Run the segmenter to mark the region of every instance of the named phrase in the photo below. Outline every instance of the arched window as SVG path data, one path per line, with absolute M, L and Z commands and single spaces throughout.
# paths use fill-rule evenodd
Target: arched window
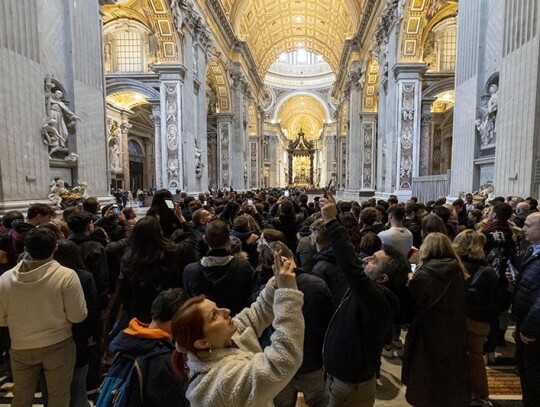
M 149 59 L 149 36 L 150 32 L 148 28 L 142 24 L 133 20 L 125 19 L 119 19 L 106 25 L 104 29 L 104 41 L 105 73 L 126 72 L 135 72 L 144 73 L 148 71 L 147 67 Z
M 455 70 L 456 58 L 457 28 L 455 16 L 444 20 L 436 24 L 426 38 L 424 45 L 424 60 L 428 65 L 429 71 L 443 71 L 447 72 Z
M 138 158 L 143 158 L 144 154 L 142 149 L 139 143 L 133 140 L 129 140 L 128 143 L 128 148 L 130 159 L 133 157 Z

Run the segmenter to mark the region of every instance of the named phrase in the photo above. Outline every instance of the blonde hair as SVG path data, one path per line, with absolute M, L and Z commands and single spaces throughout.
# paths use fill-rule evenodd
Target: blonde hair
M 455 260 L 461 270 L 464 279 L 468 279 L 470 277 L 461 260 L 454 249 L 451 241 L 446 234 L 436 232 L 431 232 L 424 240 L 420 248 L 419 255 L 419 260 L 418 267 L 421 267 L 423 263 L 433 259 L 445 259 L 447 258 Z
M 455 250 L 457 255 L 461 257 L 467 256 L 472 260 L 481 260 L 485 259 L 484 244 L 485 246 L 486 238 L 484 234 L 476 231 L 468 229 L 459 233 L 456 237 L 453 242 L 453 246 Z
M 291 251 L 286 245 L 286 244 L 280 241 L 269 242 L 268 247 L 265 245 L 262 251 L 261 255 L 262 261 L 270 268 L 274 263 L 274 252 L 281 250 L 283 256 L 289 259 L 294 259 L 294 255 Z

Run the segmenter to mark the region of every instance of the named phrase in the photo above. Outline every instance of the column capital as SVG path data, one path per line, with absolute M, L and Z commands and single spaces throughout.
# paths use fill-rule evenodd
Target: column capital
M 165 79 L 174 80 L 183 80 L 188 69 L 182 64 L 157 64 L 150 67 L 152 71 L 153 71 L 160 76 L 160 80 L 167 80 Z
M 396 63 L 392 69 L 396 78 L 398 79 L 418 79 L 428 70 L 427 64 L 423 63 Z

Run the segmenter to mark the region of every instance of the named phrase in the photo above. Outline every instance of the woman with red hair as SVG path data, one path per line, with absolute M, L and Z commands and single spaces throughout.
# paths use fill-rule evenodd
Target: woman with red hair
M 172 334 L 177 344 L 177 350 L 173 357 L 176 370 L 190 382 L 186 395 L 192 407 L 228 407 L 232 406 L 255 407 L 274 406 L 272 400 L 291 380 L 302 363 L 304 332 L 304 320 L 302 315 L 303 295 L 297 288 L 294 270 L 294 261 L 283 257 L 279 250 L 275 255 L 274 277 L 268 283 L 253 305 L 231 318 L 229 309 L 218 308 L 216 304 L 202 296 L 194 297 L 183 305 L 172 320 Z M 271 337 L 271 344 L 262 351 L 257 338 L 271 323 L 275 330 Z

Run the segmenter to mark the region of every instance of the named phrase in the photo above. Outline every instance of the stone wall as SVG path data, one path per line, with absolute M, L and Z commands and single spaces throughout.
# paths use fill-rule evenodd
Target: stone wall
M 65 89 L 64 100 L 70 103 L 68 107 L 82 120 L 77 123 L 76 138 L 70 136 L 68 146 L 71 151 L 80 154 L 78 170 L 73 171 L 73 181 L 87 181 L 92 195 L 107 195 L 103 82 L 101 64 L 96 64 L 96 60 L 101 60 L 101 26 L 98 2 L 91 1 L 39 0 L 4 1 L 0 19 L 0 80 L 0 121 L 4 130 L 0 133 L 0 207 L 16 206 L 15 202 L 24 202 L 46 199 L 48 193 L 50 180 L 56 172 L 50 169 L 47 146 L 43 144 L 40 132 L 46 116 L 44 80 L 48 74 Z

